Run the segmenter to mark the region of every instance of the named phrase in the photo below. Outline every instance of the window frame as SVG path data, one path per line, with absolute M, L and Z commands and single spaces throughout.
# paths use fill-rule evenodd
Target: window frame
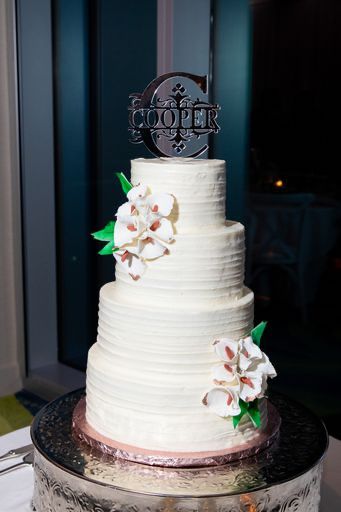
M 26 376 L 23 387 L 49 399 L 62 393 L 83 386 L 85 382 L 85 374 L 60 363 L 58 359 L 57 287 L 56 270 L 56 230 L 55 207 L 54 150 L 53 83 L 52 49 L 51 0 L 36 0 L 29 2 L 17 0 L 16 5 L 17 33 L 18 85 L 20 141 L 23 242 L 25 324 L 26 338 Z

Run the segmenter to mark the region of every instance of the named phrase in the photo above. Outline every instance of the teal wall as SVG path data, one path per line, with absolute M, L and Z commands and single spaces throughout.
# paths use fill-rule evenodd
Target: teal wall
M 98 4 L 98 20 L 97 91 L 97 147 L 98 156 L 96 173 L 97 193 L 97 224 L 93 226 L 93 230 L 99 229 L 112 218 L 118 207 L 125 199 L 114 173 L 122 170 L 130 177 L 130 160 L 139 157 L 151 157 L 143 143 L 135 145 L 129 142 L 128 131 L 128 114 L 129 94 L 142 91 L 156 77 L 157 5 L 156 0 L 127 0 L 120 2 L 109 0 L 100 0 Z M 99 283 L 102 284 L 113 279 L 113 263 L 111 257 L 98 257 Z
M 90 74 L 89 63 L 88 25 L 89 13 L 88 2 L 84 0 L 58 0 L 53 3 L 54 49 L 54 79 L 55 107 L 54 111 L 55 133 L 55 166 L 57 235 L 57 254 L 58 302 L 59 356 L 62 360 L 67 359 L 74 366 L 81 366 L 85 363 L 83 354 L 88 345 L 88 339 L 91 328 L 90 320 L 91 306 L 89 299 L 89 280 L 84 277 L 91 273 L 91 254 L 89 250 L 90 192 L 89 174 L 90 170 L 90 143 L 89 78 Z
M 227 161 L 228 178 L 227 191 L 227 218 L 243 221 L 245 214 L 245 203 L 247 186 L 248 154 L 248 139 L 250 96 L 251 66 L 251 26 L 249 2 L 245 0 L 213 0 L 214 18 L 214 55 L 213 78 L 213 99 L 222 106 L 219 116 L 220 133 L 212 138 L 213 156 Z
M 92 239 L 90 233 L 103 227 L 114 215 L 118 207 L 125 199 L 115 175 L 116 171 L 124 171 L 129 177 L 130 159 L 140 156 L 150 156 L 142 144 L 133 146 L 128 139 L 128 106 L 130 93 L 141 92 L 156 75 L 156 0 L 126 0 L 122 2 L 107 0 L 55 0 L 53 4 L 55 121 L 58 254 L 57 263 L 58 276 L 59 356 L 62 361 L 77 367 L 84 367 L 88 348 L 96 339 L 98 291 L 101 285 L 114 279 L 114 258 L 97 256 L 100 245 Z

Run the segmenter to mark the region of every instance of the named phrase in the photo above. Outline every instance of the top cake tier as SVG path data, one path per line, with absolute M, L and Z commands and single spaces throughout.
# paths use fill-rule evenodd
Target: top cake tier
M 131 181 L 133 185 L 143 183 L 149 186 L 153 193 L 164 192 L 173 194 L 176 200 L 170 219 L 174 224 L 177 233 L 209 232 L 213 228 L 222 226 L 225 222 L 226 180 L 225 160 L 211 160 L 187 158 L 161 158 L 159 159 L 136 159 L 131 162 Z

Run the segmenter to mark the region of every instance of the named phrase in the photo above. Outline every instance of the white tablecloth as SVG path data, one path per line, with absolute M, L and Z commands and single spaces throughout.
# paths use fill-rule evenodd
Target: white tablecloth
M 33 468 L 25 466 L 11 473 L 0 475 L 0 512 L 31 512 L 30 502 L 33 490 Z M 29 426 L 0 437 L 0 454 L 7 452 L 11 449 L 26 445 L 30 443 Z M 0 462 L 0 470 L 5 468 L 22 460 L 17 458 L 15 459 L 10 459 L 6 461 Z
M 12 473 L 0 475 L 0 512 L 30 512 L 30 502 L 33 490 L 33 471 L 31 467 L 23 467 Z M 330 445 L 324 467 L 322 490 L 322 502 L 320 508 L 321 512 L 340 512 L 341 508 L 341 442 L 330 437 Z M 0 437 L 0 455 L 11 449 L 19 447 L 30 443 L 29 428 L 24 428 Z M 0 462 L 0 470 L 14 463 L 13 459 L 8 461 Z M 20 459 L 15 459 L 16 463 Z

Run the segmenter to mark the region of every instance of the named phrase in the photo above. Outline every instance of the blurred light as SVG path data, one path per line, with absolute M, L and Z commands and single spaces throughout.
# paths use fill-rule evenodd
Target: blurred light
M 241 496 L 240 500 L 243 505 L 246 505 L 248 512 L 257 512 L 257 508 L 258 508 L 254 501 L 250 496 L 251 495 L 241 495 Z
M 280 188 L 284 186 L 284 184 L 283 180 L 279 179 L 275 181 L 274 184 L 275 187 Z

